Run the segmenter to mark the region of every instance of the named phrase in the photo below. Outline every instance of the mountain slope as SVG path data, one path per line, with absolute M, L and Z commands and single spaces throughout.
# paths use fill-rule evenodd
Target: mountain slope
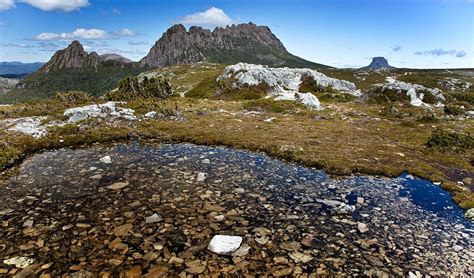
M 155 44 L 147 55 L 139 62 L 143 66 L 160 67 L 177 64 L 190 64 L 198 62 L 206 62 L 226 64 L 231 64 L 241 62 L 269 65 L 270 66 L 309 67 L 327 67 L 327 66 L 311 62 L 290 54 L 279 39 L 274 35 L 268 27 L 264 26 L 258 26 L 252 23 L 228 26 L 225 28 L 217 28 L 212 31 L 198 27 L 191 27 L 188 32 L 182 24 L 171 26 Z

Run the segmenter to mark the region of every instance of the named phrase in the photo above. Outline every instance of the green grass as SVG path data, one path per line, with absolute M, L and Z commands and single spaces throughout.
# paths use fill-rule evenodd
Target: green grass
M 213 75 L 209 76 L 206 76 L 196 85 L 185 94 L 186 97 L 202 99 L 211 99 L 215 97 L 217 86 L 216 77 L 217 79 L 218 75 Z

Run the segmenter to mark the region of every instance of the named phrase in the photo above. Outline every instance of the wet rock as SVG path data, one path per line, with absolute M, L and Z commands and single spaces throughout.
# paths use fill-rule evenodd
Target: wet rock
M 364 223 L 359 222 L 357 223 L 357 227 L 359 231 L 359 232 L 364 233 L 365 233 L 369 230 L 366 224 Z
M 302 263 L 304 264 L 309 262 L 312 260 L 312 256 L 307 254 L 296 251 L 289 254 L 290 258 L 296 263 Z
M 25 268 L 29 266 L 34 263 L 35 260 L 33 258 L 25 257 L 11 257 L 13 258 L 5 259 L 3 262 L 4 264 L 9 265 L 15 265 L 15 267 L 20 268 Z
M 103 163 L 108 164 L 112 163 L 112 161 L 110 156 L 105 156 L 101 158 L 100 157 L 100 161 Z
M 108 189 L 115 190 L 119 190 L 124 188 L 128 186 L 129 184 L 129 182 L 127 181 L 125 182 L 118 182 L 112 184 L 112 185 L 105 187 Z
M 465 213 L 465 217 L 470 220 L 474 220 L 474 208 L 472 208 L 468 209 Z
M 206 177 L 206 173 L 200 172 L 197 174 L 197 176 L 196 180 L 199 182 L 201 182 L 205 181 Z
M 154 223 L 162 221 L 164 219 L 161 216 L 155 213 L 155 214 L 152 215 L 148 217 L 145 217 L 145 221 L 147 224 L 152 223 Z
M 125 278 L 140 278 L 142 273 L 141 267 L 140 266 L 136 266 L 131 269 L 125 272 Z
M 230 254 L 235 251 L 239 248 L 242 242 L 242 237 L 238 236 L 219 235 L 215 235 L 212 239 L 208 246 L 208 250 L 209 250 L 217 254 L 223 255 L 227 255 Z
M 242 244 L 233 254 L 232 252 L 232 256 L 240 257 L 244 257 L 248 255 L 250 250 L 250 246 L 246 244 Z
M 125 224 L 120 226 L 119 226 L 114 229 L 114 235 L 118 237 L 127 235 L 133 228 L 133 225 L 131 224 Z

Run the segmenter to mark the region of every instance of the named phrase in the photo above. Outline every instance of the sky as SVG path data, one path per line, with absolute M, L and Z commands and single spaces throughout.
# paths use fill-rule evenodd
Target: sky
M 267 25 L 291 53 L 311 61 L 338 67 L 358 67 L 368 65 L 373 56 L 385 56 L 394 67 L 421 68 L 474 68 L 474 0 L 184 0 L 0 0 L 0 61 L 45 62 L 58 50 L 63 48 L 75 39 L 79 40 L 88 52 L 95 51 L 100 54 L 117 53 L 136 61 L 141 59 L 168 28 L 174 24 L 181 23 L 187 27 L 195 25 L 211 29 L 232 24 L 253 22 L 258 25 Z

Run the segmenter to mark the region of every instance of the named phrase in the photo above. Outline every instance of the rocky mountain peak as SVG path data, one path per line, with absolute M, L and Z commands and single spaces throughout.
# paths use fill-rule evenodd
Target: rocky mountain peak
M 369 66 L 368 66 L 365 68 L 372 69 L 387 69 L 392 68 L 394 67 L 390 66 L 386 58 L 382 57 L 374 57 L 372 60 L 372 61 Z
M 85 51 L 82 45 L 79 41 L 75 40 L 69 45 L 64 49 L 57 51 L 53 56 L 44 66 L 39 69 L 39 72 L 43 73 L 47 73 L 55 70 L 67 68 L 74 68 L 78 69 L 88 67 L 92 67 L 96 68 L 100 62 L 100 56 L 95 52 L 90 53 L 90 54 Z
M 170 27 L 154 45 L 148 54 L 139 62 L 143 66 L 160 67 L 177 64 L 190 64 L 198 62 L 210 62 L 230 64 L 241 62 L 245 62 L 257 64 L 263 64 L 275 66 L 319 66 L 316 64 L 312 63 L 290 54 L 279 39 L 272 33 L 269 27 L 265 26 L 258 26 L 251 22 L 246 24 L 231 25 L 224 28 L 219 26 L 213 30 L 205 29 L 201 27 L 193 26 L 187 30 L 181 23 Z

